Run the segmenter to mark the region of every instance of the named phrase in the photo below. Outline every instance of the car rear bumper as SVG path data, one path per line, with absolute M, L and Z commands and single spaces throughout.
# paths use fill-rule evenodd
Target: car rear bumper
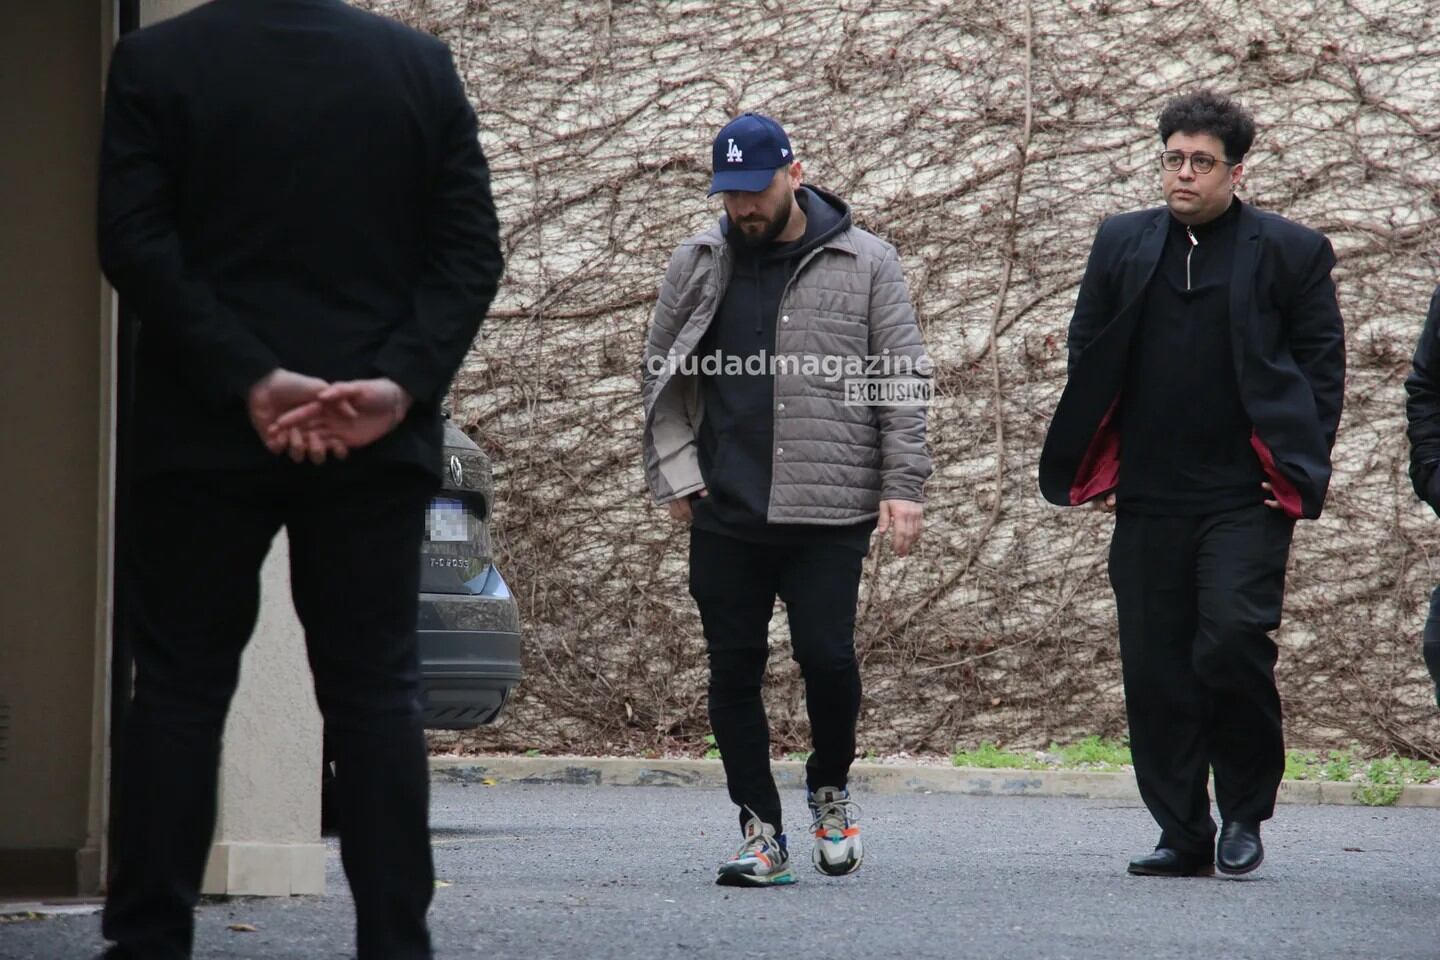
M 517 606 L 497 570 L 490 566 L 481 589 L 469 594 L 434 593 L 424 592 L 420 595 L 418 638 L 424 726 L 429 729 L 468 729 L 494 721 L 522 678 L 521 641 Z
M 523 676 L 521 664 L 521 638 L 518 632 L 478 630 L 421 630 L 418 634 L 421 669 L 421 684 L 424 726 L 428 729 L 468 729 L 494 721 Z

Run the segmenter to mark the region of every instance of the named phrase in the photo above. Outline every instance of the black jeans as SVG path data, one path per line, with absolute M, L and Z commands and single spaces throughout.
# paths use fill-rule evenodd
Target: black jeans
M 1119 511 L 1110 552 L 1110 579 L 1115 592 L 1132 755 L 1141 796 L 1162 830 L 1160 845 L 1213 858 L 1215 825 L 1211 817 L 1207 778 L 1213 765 L 1218 806 L 1223 820 L 1261 821 L 1271 818 L 1284 764 L 1281 705 L 1274 678 L 1277 648 L 1270 635 L 1280 624 L 1286 566 L 1295 522 L 1278 511 L 1259 505 L 1203 516 L 1147 516 Z
M 689 589 L 699 608 L 710 663 L 709 716 L 726 774 L 730 798 L 739 806 L 742 829 L 748 817 L 745 806 L 782 833 L 781 805 L 770 767 L 770 738 L 761 689 L 768 658 L 768 628 L 777 595 L 786 603 L 794 658 L 802 670 L 814 749 L 807 763 L 807 783 L 811 791 L 827 786 L 845 788 L 855 753 L 856 726 L 861 702 L 861 684 L 853 637 L 863 553 L 851 547 L 835 543 L 775 544 L 754 543 L 691 528 Z
M 279 461 L 263 470 L 178 472 L 142 479 L 135 490 L 134 540 L 127 558 L 133 586 L 134 695 L 121 748 L 115 829 L 118 848 L 103 921 L 104 935 L 118 943 L 113 956 L 157 960 L 190 957 L 195 906 L 214 827 L 221 734 L 244 648 L 257 621 L 260 567 L 279 528 L 288 529 L 293 601 L 305 632 L 319 707 L 340 769 L 338 807 L 342 860 L 356 902 L 358 955 L 363 960 L 432 957 L 425 917 L 434 886 L 428 826 L 428 772 L 419 708 L 416 630 L 420 549 L 426 505 L 439 483 L 416 467 L 336 462 L 319 468 Z

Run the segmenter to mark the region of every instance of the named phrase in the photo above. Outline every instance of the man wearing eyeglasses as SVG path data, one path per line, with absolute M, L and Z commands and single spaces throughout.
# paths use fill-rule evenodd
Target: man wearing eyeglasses
M 1315 231 L 1243 203 L 1235 195 L 1256 130 L 1250 113 L 1229 99 L 1204 91 L 1170 100 L 1159 116 L 1161 178 L 1166 207 L 1111 216 L 1103 222 L 1092 247 L 1068 333 L 1069 379 L 1050 426 L 1040 464 L 1040 485 L 1048 501 L 1065 506 L 1088 503 L 1117 514 L 1108 567 L 1116 601 L 1132 755 L 1141 796 L 1162 830 L 1157 849 L 1129 863 L 1133 875 L 1173 876 L 1250 873 L 1264 858 L 1258 825 L 1271 817 L 1284 765 L 1281 705 L 1273 677 L 1286 567 L 1295 519 L 1318 517 L 1325 499 L 1345 380 L 1343 325 L 1330 272 L 1336 260 L 1327 238 Z M 1222 826 L 1217 845 L 1206 780 L 1212 767 Z

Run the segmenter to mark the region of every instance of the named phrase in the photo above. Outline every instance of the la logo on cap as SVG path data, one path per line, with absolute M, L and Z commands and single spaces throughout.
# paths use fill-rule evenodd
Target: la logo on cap
M 728 138 L 728 148 L 726 156 L 727 163 L 738 163 L 743 162 L 743 152 L 740 148 L 736 146 L 734 138 Z

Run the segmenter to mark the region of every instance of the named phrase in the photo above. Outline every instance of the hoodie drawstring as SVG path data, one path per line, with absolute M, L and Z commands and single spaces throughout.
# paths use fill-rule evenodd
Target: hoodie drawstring
M 760 281 L 759 258 L 751 258 L 756 296 L 755 300 L 756 310 L 755 314 L 756 320 L 755 333 L 763 336 L 763 312 L 761 308 L 763 299 L 760 288 Z

